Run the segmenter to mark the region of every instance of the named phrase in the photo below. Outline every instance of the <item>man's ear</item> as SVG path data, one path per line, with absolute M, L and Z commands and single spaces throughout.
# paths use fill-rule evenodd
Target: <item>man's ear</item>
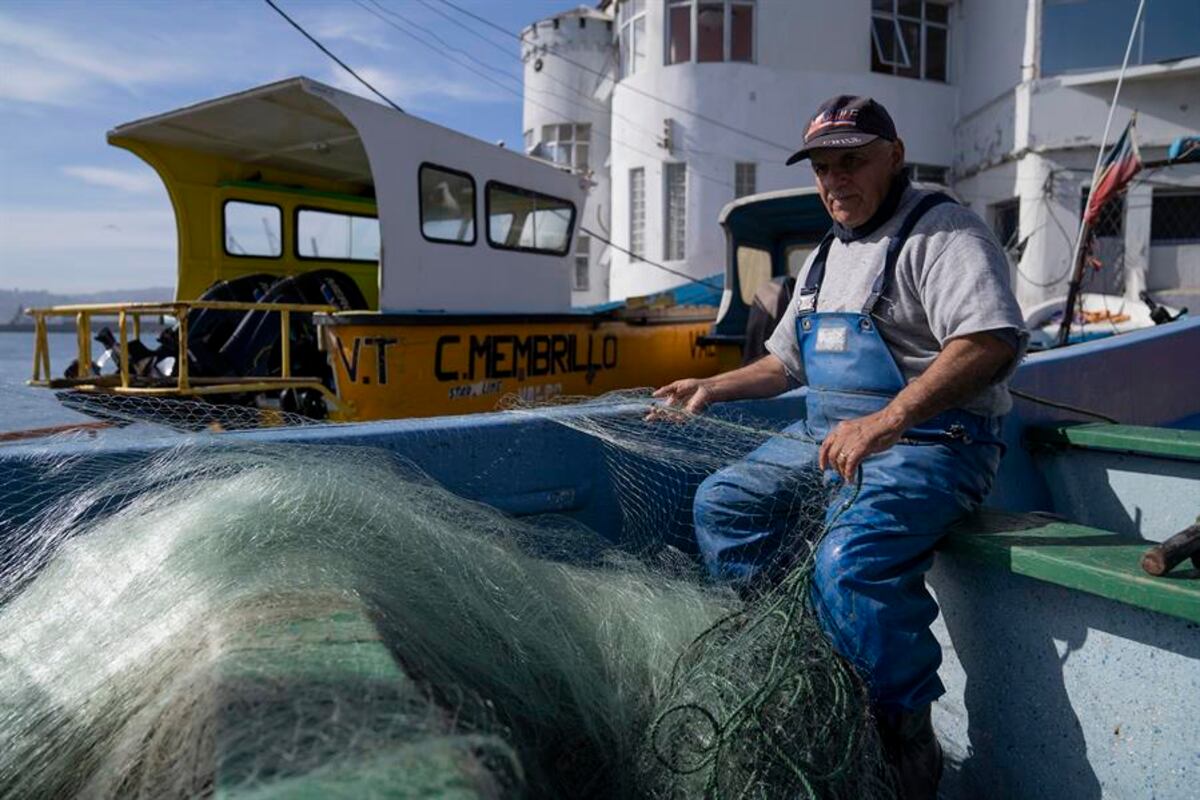
M 897 173 L 905 166 L 905 147 L 903 142 L 899 137 L 892 144 L 891 160 L 892 172 Z

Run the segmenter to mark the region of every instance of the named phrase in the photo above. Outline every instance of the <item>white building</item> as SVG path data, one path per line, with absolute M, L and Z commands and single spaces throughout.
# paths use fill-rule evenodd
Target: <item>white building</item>
M 1136 3 L 1130 0 L 1128 18 L 1110 20 L 1121 48 L 1110 67 L 1073 69 L 1099 56 L 1072 36 L 1073 8 L 1032 0 L 605 0 L 595 9 L 580 7 L 525 30 L 526 149 L 563 160 L 563 131 L 591 125 L 588 174 L 594 182 L 584 221 L 619 247 L 603 248 L 589 241 L 588 290 L 575 293 L 577 304 L 641 294 L 677 285 L 681 278 L 642 261 L 637 255 L 698 278 L 723 271 L 727 249 L 717 218 L 722 207 L 738 195 L 813 184 L 808 166 L 785 167 L 784 161 L 800 144 L 802 127 L 821 100 L 839 93 L 870 95 L 890 109 L 918 179 L 942 181 L 994 227 L 1013 255 L 1015 287 L 1024 306 L 1065 293 L 1072 244 Z M 1137 183 L 1105 222 L 1096 256 L 1114 262 L 1092 282 L 1128 292 L 1200 287 L 1200 164 L 1167 168 Z M 1200 17 L 1189 0 L 1161 0 L 1160 8 L 1176 4 L 1174 24 L 1193 28 L 1174 61 L 1140 64 L 1127 71 L 1110 138 L 1114 140 L 1136 108 L 1142 160 L 1161 159 L 1175 138 L 1200 132 Z M 1143 29 L 1140 61 L 1151 61 Z
M 615 51 L 611 16 L 602 11 L 583 6 L 529 26 L 522 33 L 522 59 L 524 63 L 524 152 L 555 162 L 576 172 L 592 188 L 577 221 L 572 298 L 574 305 L 589 305 L 610 300 L 609 249 L 587 232 L 593 231 L 611 240 L 611 187 L 610 183 L 611 97 L 615 75 Z

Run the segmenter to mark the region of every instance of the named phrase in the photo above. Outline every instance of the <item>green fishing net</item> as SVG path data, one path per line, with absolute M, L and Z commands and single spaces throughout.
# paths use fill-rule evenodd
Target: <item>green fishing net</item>
M 36 500 L 0 521 L 0 795 L 16 797 L 732 797 L 892 797 L 862 685 L 830 648 L 812 616 L 807 582 L 826 498 L 817 491 L 786 498 L 798 525 L 780 581 L 747 602 L 731 589 L 706 582 L 686 546 L 692 498 L 699 481 L 776 434 L 776 424 L 727 414 L 646 421 L 652 403 L 642 394 L 624 393 L 565 407 L 512 410 L 568 426 L 602 447 L 604 480 L 620 507 L 621 529 L 603 536 L 564 516 L 514 517 L 451 493 L 388 452 L 364 447 L 253 444 L 226 436 L 193 437 L 137 457 L 31 454 L 23 467 L 60 484 L 52 502 Z

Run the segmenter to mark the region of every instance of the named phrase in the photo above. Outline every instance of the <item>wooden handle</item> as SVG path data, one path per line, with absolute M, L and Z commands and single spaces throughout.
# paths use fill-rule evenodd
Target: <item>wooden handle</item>
M 1200 568 L 1200 523 L 1191 526 L 1176 534 L 1166 541 L 1151 548 L 1144 555 L 1141 562 L 1143 569 L 1148 573 L 1155 576 L 1165 575 L 1181 562 L 1190 557 L 1195 567 Z

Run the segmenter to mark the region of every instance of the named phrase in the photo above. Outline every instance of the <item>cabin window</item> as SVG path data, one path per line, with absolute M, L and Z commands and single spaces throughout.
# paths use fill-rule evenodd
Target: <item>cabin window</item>
M 419 171 L 420 191 L 419 195 L 421 232 L 427 240 L 454 244 L 473 245 L 476 240 L 475 213 L 475 185 L 473 177 L 465 172 L 423 163 Z
M 497 248 L 560 255 L 566 255 L 570 241 L 576 207 L 570 202 L 526 189 L 489 181 L 486 195 L 489 244 Z
M 785 251 L 785 260 L 788 275 L 794 278 L 798 277 L 806 262 L 809 256 L 815 248 L 812 244 L 795 244 L 787 247 Z
M 735 198 L 756 194 L 756 164 L 752 162 L 735 163 Z
M 769 251 L 759 248 L 744 246 L 737 246 L 736 255 L 740 293 L 743 302 L 748 305 L 752 304 L 756 293 L 762 285 L 770 281 L 772 276 L 772 270 L 771 257 Z
M 686 235 L 686 163 L 666 163 L 664 171 L 664 220 L 665 224 L 664 249 L 664 259 L 670 261 L 681 260 L 686 257 L 685 245 Z
M 282 211 L 277 205 L 231 200 L 224 203 L 224 252 L 231 256 L 246 257 L 277 258 L 282 255 Z
M 946 82 L 948 71 L 948 7 L 946 3 L 929 0 L 872 0 L 871 37 L 871 71 L 912 78 Z
M 299 258 L 347 261 L 379 262 L 380 249 L 380 231 L 378 219 L 370 216 L 347 214 L 302 208 L 297 211 L 296 238 L 296 252 Z
M 575 258 L 573 282 L 573 290 L 578 291 L 587 291 L 589 287 L 589 271 L 590 237 L 582 234 L 576 237 Z

